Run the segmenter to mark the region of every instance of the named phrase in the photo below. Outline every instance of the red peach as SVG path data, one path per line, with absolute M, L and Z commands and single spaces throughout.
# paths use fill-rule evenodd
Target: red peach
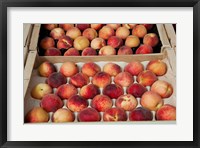
M 117 54 L 120 55 L 128 55 L 133 54 L 133 52 L 131 48 L 127 46 L 121 46 L 119 49 Z
M 70 37 L 70 38 L 74 40 L 75 39 L 79 36 L 81 36 L 81 32 L 77 27 L 73 27 L 69 29 L 68 29 L 66 33 L 66 35 Z
M 97 51 L 94 49 L 90 47 L 85 47 L 87 48 L 83 49 L 82 54 L 82 56 L 88 56 L 97 55 Z
M 156 120 L 176 120 L 176 107 L 173 106 L 168 104 L 166 104 L 164 105 L 157 110 L 156 113 Z
M 76 48 L 78 50 L 82 50 L 87 47 L 88 47 L 90 43 L 88 39 L 87 38 L 83 36 L 81 36 L 77 37 L 74 41 L 73 46 L 74 44 L 74 48 Z
M 138 61 L 133 61 L 129 63 L 125 66 L 124 70 L 125 72 L 129 72 L 131 75 L 136 76 L 141 72 L 144 70 L 144 66 Z
M 62 28 L 64 28 L 62 29 L 66 31 L 74 27 L 74 24 L 59 24 L 59 27 Z
M 124 91 L 122 87 L 118 85 L 114 84 L 109 84 L 106 86 L 105 87 L 103 90 L 103 94 L 111 98 L 112 99 L 116 99 L 120 96 L 124 94 Z
M 126 121 L 127 119 L 127 115 L 125 111 L 119 108 L 111 108 L 107 110 L 106 110 L 103 115 L 103 120 L 106 121 Z
M 122 72 L 118 74 L 114 79 L 115 84 L 117 84 L 123 87 L 127 87 L 134 82 L 133 78 L 131 74 L 127 72 Z
M 118 28 L 122 25 L 120 24 L 108 24 L 106 25 L 112 28 L 112 29 L 117 30 L 117 28 Z
M 90 77 L 92 77 L 97 73 L 101 71 L 100 65 L 99 67 L 96 63 L 92 62 L 88 62 L 86 63 L 82 66 L 82 73 Z
M 136 108 L 136 109 L 131 111 L 129 114 L 129 120 L 132 121 L 152 121 L 153 119 L 153 115 L 151 111 L 142 107 L 140 107 Z
M 137 37 L 142 38 L 147 34 L 147 30 L 144 25 L 138 25 L 134 27 L 132 31 L 132 35 L 139 36 Z
M 128 30 L 126 27 L 119 27 L 116 31 L 116 36 L 122 39 L 126 39 L 130 34 L 129 28 Z
M 40 43 L 40 47 L 45 50 L 51 47 L 55 47 L 55 43 L 53 38 L 49 37 L 44 37 L 46 38 L 41 39 Z
M 140 45 L 140 41 L 138 37 L 133 35 L 131 35 L 127 37 L 125 41 L 125 45 L 132 48 L 134 47 L 138 47 Z
M 60 86 L 59 85 L 58 89 L 57 89 L 55 94 L 57 95 L 62 99 L 68 99 L 72 96 L 78 94 L 78 92 L 77 87 L 76 89 L 73 85 L 69 84 L 64 84 Z
M 95 38 L 97 37 L 97 33 L 95 29 L 89 28 L 88 28 L 84 30 L 82 34 L 84 36 L 90 41 L 91 41 Z
M 55 113 L 53 113 L 52 117 L 52 121 L 57 123 L 64 122 L 72 122 L 76 119 L 75 118 L 74 112 L 73 114 L 70 110 L 63 108 L 58 109 Z
M 122 24 L 122 26 L 127 28 L 128 29 L 132 29 L 138 24 Z
M 57 40 L 64 35 L 65 35 L 65 33 L 63 29 L 61 28 L 53 28 L 55 29 L 51 30 L 50 35 L 53 39 Z
M 38 74 L 39 72 L 40 76 L 47 77 L 54 72 L 56 72 L 56 70 L 55 66 L 51 63 L 47 61 L 45 62 L 43 62 L 38 68 Z
M 111 46 L 106 46 L 102 47 L 99 51 L 99 55 L 116 55 L 116 50 Z
M 100 116 L 99 112 L 92 108 L 87 108 L 83 109 L 83 110 L 79 112 L 78 117 L 78 121 L 81 122 L 91 122 L 100 121 L 101 120 L 101 116 Z
M 64 54 L 64 56 L 80 56 L 80 54 L 78 50 L 74 48 L 69 48 Z
M 65 49 L 70 49 L 68 48 L 72 47 L 73 43 L 72 39 L 69 37 L 65 35 L 61 36 L 63 37 L 60 37 L 57 43 L 57 48 L 60 49 L 64 48 Z
M 104 72 L 100 72 L 96 73 L 92 80 L 92 83 L 97 86 L 102 88 L 111 83 L 111 79 L 110 75 Z
M 91 24 L 91 28 L 96 29 L 94 30 L 98 30 L 101 29 L 103 25 L 101 24 Z
M 70 81 L 68 82 L 76 87 L 80 88 L 83 87 L 83 86 L 88 84 L 89 83 L 89 79 L 88 76 L 82 73 L 78 73 L 76 74 L 70 78 Z
M 100 38 L 96 38 L 92 40 L 91 43 L 91 47 L 94 49 L 100 49 L 104 46 L 106 46 L 106 43 L 104 39 Z
M 146 45 L 148 45 L 152 47 L 154 47 L 158 44 L 159 40 L 157 35 L 154 33 L 149 33 L 145 35 L 143 39 L 143 43 Z
M 76 24 L 75 26 L 78 28 L 82 31 L 83 31 L 91 26 L 89 25 L 91 24 Z
M 153 60 L 149 62 L 147 66 L 147 70 L 150 70 L 151 71 L 158 76 L 163 76 L 167 71 L 167 67 L 166 63 L 162 62 L 164 61 L 158 60 Z
M 109 37 L 109 38 L 107 42 L 107 45 L 109 45 L 113 47 L 114 48 L 119 48 L 123 43 L 122 39 L 116 36 L 113 36 Z
M 55 28 L 59 27 L 58 26 L 57 24 L 44 24 L 42 25 L 44 29 L 51 31 L 52 30 Z
M 57 88 L 61 85 L 66 83 L 67 81 L 63 74 L 62 74 L 58 72 L 55 72 L 50 75 L 49 76 L 47 80 L 47 83 L 53 88 Z
M 131 94 L 135 97 L 140 97 L 141 98 L 143 94 L 147 91 L 147 88 L 142 85 L 137 83 L 134 83 L 132 84 L 128 87 L 126 91 L 128 93 L 126 94 Z
M 149 70 L 145 70 L 141 72 L 140 72 L 137 78 L 137 82 L 142 85 L 145 86 L 151 86 L 154 82 L 158 80 L 158 79 L 154 73 Z
M 122 70 L 120 66 L 114 63 L 108 63 L 103 66 L 103 71 L 107 73 L 111 76 L 115 76 L 121 72 L 122 72 Z
M 147 30 L 151 30 L 153 28 L 153 24 L 143 24 Z
M 80 90 L 80 96 L 81 96 L 86 99 L 93 99 L 96 95 L 100 94 L 100 90 L 99 89 L 96 85 L 92 84 L 87 85 L 83 86 Z
M 75 95 L 71 97 L 70 97 L 67 102 L 67 106 L 71 111 L 75 112 L 79 112 L 85 108 L 89 107 L 88 106 L 88 101 L 80 96 L 79 95 Z
M 153 53 L 153 48 L 151 46 L 147 45 L 146 45 L 142 44 L 144 45 L 140 45 L 138 49 L 137 47 L 136 54 L 146 54 Z
M 99 31 L 99 37 L 105 39 L 106 41 L 109 37 L 114 36 L 115 32 L 114 31 L 111 27 L 107 26 L 102 27 Z
M 77 64 L 76 64 L 73 62 L 66 62 L 64 63 L 63 63 L 60 69 L 60 71 L 64 76 L 69 77 L 74 75 L 79 72 Z
M 60 56 L 61 54 L 60 50 L 56 48 L 52 47 L 51 47 L 46 50 L 44 55 L 47 56 Z

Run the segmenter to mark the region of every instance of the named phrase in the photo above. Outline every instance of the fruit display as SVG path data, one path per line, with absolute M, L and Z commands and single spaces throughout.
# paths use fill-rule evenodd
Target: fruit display
M 38 54 L 41 56 L 93 56 L 122 55 L 145 54 L 156 53 L 160 53 L 162 45 L 157 28 L 156 24 L 41 24 L 38 42 Z

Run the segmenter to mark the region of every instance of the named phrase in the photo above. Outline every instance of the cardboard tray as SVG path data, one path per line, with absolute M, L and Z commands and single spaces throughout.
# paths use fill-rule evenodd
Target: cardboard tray
M 176 53 L 176 33 L 172 24 L 164 24 L 164 26 L 166 30 L 167 36 L 169 40 L 171 46 L 175 51 Z

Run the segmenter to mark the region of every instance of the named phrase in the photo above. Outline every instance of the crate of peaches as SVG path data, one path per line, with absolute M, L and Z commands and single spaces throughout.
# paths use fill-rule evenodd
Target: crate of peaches
M 143 54 L 158 53 L 162 52 L 163 47 L 170 45 L 163 24 L 35 24 L 31 41 L 30 46 L 30 50 L 37 50 L 40 56 L 95 56 L 102 55 L 100 56 L 113 55 L 124 55 Z
M 175 74 L 172 68 L 173 66 L 169 56 L 172 50 L 167 50 L 162 54 L 148 57 L 141 55 L 134 58 L 130 57 L 110 58 L 102 57 L 99 59 L 93 59 L 87 58 L 79 59 L 79 62 L 66 57 L 61 64 L 57 59 L 52 60 L 45 57 L 40 57 L 36 56 L 34 65 L 26 92 L 24 102 L 24 123 L 49 122 L 49 123 L 56 122 L 76 123 L 85 122 L 104 122 L 108 123 L 110 121 L 123 122 L 129 122 L 133 123 L 137 121 L 155 123 L 176 121 L 176 95 Z M 29 54 L 36 54 L 34 51 Z

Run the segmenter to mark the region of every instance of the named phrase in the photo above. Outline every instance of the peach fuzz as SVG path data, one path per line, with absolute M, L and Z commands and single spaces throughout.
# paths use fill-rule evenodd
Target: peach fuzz
M 75 95 L 71 97 L 70 97 L 67 102 L 67 106 L 71 111 L 75 112 L 79 112 L 85 108 L 89 107 L 88 106 L 88 101 L 80 96 L 79 95 Z
M 147 34 L 147 30 L 145 26 L 143 25 L 138 25 L 134 27 L 132 31 L 132 35 L 139 36 L 137 37 L 142 38 Z
M 103 24 L 93 24 L 89 25 L 92 26 L 90 27 L 96 30 L 98 30 L 102 28 Z
M 168 104 L 166 104 L 164 105 L 156 111 L 156 120 L 176 120 L 176 107 Z
M 143 39 L 143 43 L 146 45 L 148 45 L 152 47 L 155 47 L 159 42 L 158 36 L 154 33 L 149 33 L 145 35 Z
M 60 108 L 62 108 L 64 104 L 63 103 L 61 99 L 57 95 L 53 94 L 48 94 L 44 96 L 43 95 L 42 101 L 41 99 L 40 105 L 45 111 L 50 112 L 54 112 Z
M 132 29 L 138 24 L 122 24 L 122 26 L 127 28 L 128 29 Z
M 147 88 L 142 85 L 137 83 L 134 83 L 132 84 L 128 87 L 126 91 L 128 95 L 129 94 L 130 94 L 134 96 L 135 97 L 140 97 L 141 98 L 143 94 L 147 91 Z
M 153 119 L 153 113 L 149 110 L 142 107 L 139 107 L 133 110 L 129 113 L 129 120 L 132 121 L 152 121 Z
M 84 36 L 90 41 L 91 41 L 95 38 L 97 37 L 97 33 L 95 29 L 89 28 L 88 28 L 84 30 L 82 34 Z
M 133 54 L 133 51 L 130 47 L 126 46 L 121 46 L 118 51 L 117 54 L 120 55 L 128 55 Z
M 99 51 L 99 55 L 116 55 L 116 50 L 111 46 L 106 46 L 102 47 Z
M 53 39 L 57 40 L 64 35 L 65 35 L 65 31 L 61 28 L 53 28 L 55 29 L 51 30 L 50 35 Z
M 77 117 L 79 122 L 91 122 L 100 121 L 101 120 L 101 116 L 100 116 L 99 112 L 92 108 L 86 108 L 81 111 L 79 113 Z
M 129 72 L 131 75 L 136 76 L 141 72 L 144 70 L 144 66 L 138 61 L 133 61 L 129 63 L 125 66 L 124 70 L 125 72 Z
M 64 76 L 69 77 L 73 76 L 74 75 L 79 72 L 79 70 L 77 64 L 76 64 L 73 62 L 69 62 L 71 61 L 63 63 L 60 69 L 60 74 L 61 72 Z
M 103 66 L 103 71 L 107 73 L 111 76 L 115 76 L 121 72 L 122 72 L 122 70 L 120 66 L 114 63 L 108 63 Z
M 118 28 L 122 25 L 120 24 L 108 24 L 106 25 L 112 28 L 112 29 L 117 30 L 117 28 Z
M 104 95 L 98 95 L 96 96 L 92 99 L 91 106 L 93 108 L 100 112 L 103 112 L 112 107 L 113 104 L 112 101 L 108 96 Z
M 52 117 L 52 121 L 56 123 L 69 122 L 73 122 L 75 120 L 75 116 L 74 113 L 73 113 L 69 110 L 65 108 L 61 108 L 59 109 L 54 113 L 53 113 Z
M 78 50 L 82 50 L 87 47 L 88 47 L 90 43 L 88 39 L 87 38 L 83 36 L 81 36 L 77 37 L 74 41 L 73 46 L 74 44 L 74 48 L 76 48 Z
M 124 91 L 122 87 L 118 85 L 114 84 L 109 84 L 103 88 L 103 94 L 111 98 L 112 99 L 116 99 L 120 96 L 124 94 Z
M 150 61 L 147 65 L 147 68 L 146 69 L 151 71 L 158 76 L 163 76 L 167 71 L 167 67 L 166 63 L 160 60 L 154 60 Z
M 156 81 L 156 83 L 155 81 L 151 87 L 151 91 L 158 93 L 162 98 L 169 98 L 173 93 L 173 89 L 172 85 L 165 81 L 159 80 Z
M 106 46 L 106 43 L 104 39 L 100 38 L 96 38 L 92 40 L 91 43 L 91 47 L 94 49 L 100 49 L 104 46 Z
M 153 53 L 153 48 L 151 46 L 147 45 L 146 45 L 142 44 L 144 45 L 140 45 L 138 49 L 137 47 L 136 54 L 146 54 Z
M 155 111 L 159 109 L 164 103 L 161 97 L 161 96 L 156 93 L 152 91 L 148 91 L 143 94 L 141 100 L 140 98 L 140 102 L 141 106 L 152 111 Z
M 101 70 L 100 66 L 93 62 L 88 62 L 84 64 L 83 63 L 82 70 L 81 68 L 82 73 L 88 76 L 88 77 L 92 77 L 97 73 L 101 71 Z
M 103 26 L 99 31 L 99 37 L 105 39 L 106 40 L 110 37 L 115 35 L 114 29 L 110 28 L 112 27 L 107 26 Z
M 74 48 L 69 48 L 64 54 L 64 56 L 80 56 L 80 54 L 78 50 Z
M 154 82 L 158 80 L 158 79 L 154 73 L 149 70 L 145 70 L 141 72 L 140 72 L 138 76 L 137 75 L 137 79 L 136 79 L 138 83 L 144 86 L 151 86 Z
M 93 99 L 96 95 L 100 94 L 100 90 L 97 86 L 93 84 L 88 84 L 90 85 L 86 85 L 81 88 L 79 93 L 81 94 L 79 95 L 86 99 Z
M 40 65 L 38 68 L 38 72 L 40 76 L 45 77 L 47 77 L 54 72 L 56 72 L 56 70 L 55 66 L 51 63 L 47 61 L 46 61 L 41 64 Z
M 76 38 L 79 36 L 81 36 L 81 32 L 77 27 L 73 27 L 69 29 L 68 29 L 66 33 L 66 35 L 70 37 L 70 38 L 74 40 Z
M 55 47 L 55 42 L 53 38 L 49 37 L 44 37 L 46 38 L 41 39 L 40 44 L 39 46 L 43 49 L 45 50 L 51 47 Z
M 111 83 L 111 79 L 110 75 L 104 72 L 100 72 L 96 73 L 92 80 L 92 83 L 97 86 L 101 88 L 103 88 L 107 85 Z
M 129 28 L 128 30 L 126 27 L 119 27 L 116 31 L 116 36 L 122 39 L 126 39 L 130 34 Z
M 74 27 L 74 24 L 59 24 L 59 27 L 62 28 L 64 28 L 62 29 L 66 31 Z
M 123 87 L 127 87 L 133 83 L 134 81 L 134 79 L 130 73 L 126 72 L 122 72 L 117 75 L 116 76 L 114 79 L 115 84 L 117 84 Z
M 88 56 L 97 55 L 97 51 L 94 49 L 90 47 L 85 47 L 87 48 L 83 49 L 82 54 L 82 56 Z
M 103 116 L 103 120 L 106 121 L 126 121 L 127 120 L 127 116 L 126 112 L 122 109 L 118 108 L 109 108 L 111 109 L 107 109 L 104 113 Z
M 61 51 L 58 49 L 54 47 L 49 47 L 51 48 L 46 49 L 44 55 L 47 56 L 61 56 Z
M 119 48 L 123 43 L 122 39 L 116 36 L 113 36 L 109 37 L 109 38 L 107 42 L 107 45 L 112 46 L 114 48 Z
M 61 98 L 62 99 L 68 99 L 72 96 L 78 94 L 78 92 L 77 88 L 70 84 L 64 84 L 60 86 L 59 86 L 55 93 L 55 94 Z
M 58 25 L 56 24 L 44 24 L 41 26 L 45 29 L 50 31 L 53 30 L 53 29 L 58 27 Z
M 57 48 L 60 49 L 64 48 L 65 49 L 70 49 L 68 48 L 72 47 L 73 43 L 72 39 L 69 37 L 65 35 L 61 36 L 63 37 L 60 37 L 57 43 Z
M 78 88 L 84 87 L 83 86 L 88 84 L 89 83 L 89 79 L 88 76 L 82 73 L 78 73 L 74 75 L 70 78 L 69 83 L 73 85 Z
M 125 41 L 125 45 L 132 48 L 134 47 L 138 47 L 140 45 L 140 41 L 138 37 L 133 35 L 131 35 L 127 37 Z
M 49 115 L 43 108 L 39 107 L 35 107 L 33 108 L 26 114 L 25 118 L 25 122 L 28 123 L 35 123 L 48 122 L 49 120 Z
M 58 72 L 55 72 L 53 73 L 48 77 L 47 82 L 52 88 L 57 88 L 61 85 L 66 83 L 67 81 L 67 80 L 64 76 L 64 75 Z
M 91 26 L 89 25 L 91 24 L 75 24 L 75 26 L 81 30 L 82 31 L 83 31 Z

